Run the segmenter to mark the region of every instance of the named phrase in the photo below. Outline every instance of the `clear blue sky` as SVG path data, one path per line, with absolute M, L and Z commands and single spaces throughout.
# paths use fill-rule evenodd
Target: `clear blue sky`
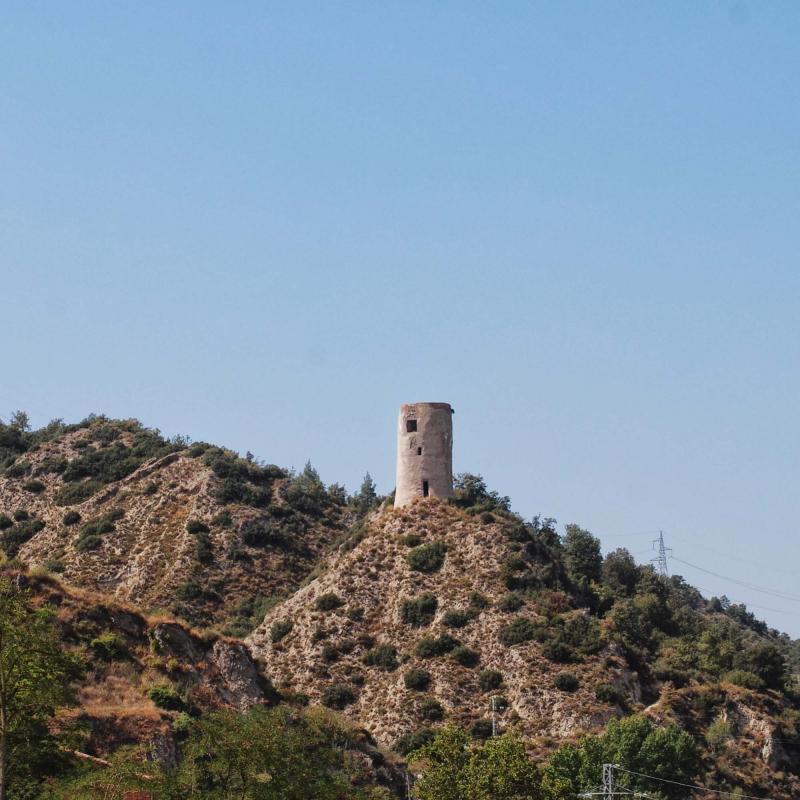
M 311 459 L 326 481 L 356 486 L 369 469 L 383 492 L 393 487 L 395 414 L 403 401 L 450 401 L 456 409 L 456 469 L 480 472 L 527 516 L 539 512 L 586 526 L 611 546 L 626 545 L 643 559 L 659 527 L 681 559 L 800 598 L 798 355 L 800 348 L 800 5 L 790 2 L 313 3 L 85 2 L 6 2 L 0 15 L 0 258 L 2 309 L 0 417 L 27 408 L 35 424 L 101 412 L 223 444 L 289 467 Z M 671 567 L 704 589 L 776 611 L 756 610 L 773 624 L 800 636 L 800 602 L 750 591 L 676 563 Z

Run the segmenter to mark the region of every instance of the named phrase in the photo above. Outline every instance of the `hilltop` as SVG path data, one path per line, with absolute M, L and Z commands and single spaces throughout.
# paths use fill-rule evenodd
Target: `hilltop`
M 276 466 L 260 464 L 221 447 L 166 439 L 135 421 L 90 417 L 74 426 L 55 423 L 32 434 L 7 425 L 0 432 L 0 545 L 6 555 L 60 574 L 65 581 L 115 595 L 147 609 L 165 609 L 196 625 L 216 625 L 229 634 L 245 634 L 260 618 L 260 610 L 291 592 L 312 572 L 320 556 L 346 529 L 349 514 L 340 493 L 327 491 L 312 468 L 296 476 Z
M 73 426 L 57 422 L 35 432 L 20 423 L 0 426 L 0 546 L 8 559 L 2 570 L 30 588 L 37 604 L 56 607 L 64 642 L 83 654 L 91 668 L 78 686 L 78 716 L 92 729 L 87 749 L 100 756 L 136 739 L 153 743 L 168 758 L 175 758 L 181 714 L 263 705 L 327 707 L 349 717 L 374 765 L 395 759 L 377 745 L 403 756 L 428 741 L 442 725 L 455 724 L 478 742 L 491 735 L 493 703 L 499 730 L 517 732 L 542 762 L 562 745 L 602 731 L 611 720 L 643 715 L 658 726 L 675 723 L 696 742 L 700 757 L 697 780 L 708 786 L 742 787 L 786 799 L 800 794 L 800 702 L 792 684 L 799 644 L 767 627 L 743 607 L 704 597 L 679 577 L 663 578 L 621 549 L 602 557 L 599 540 L 575 524 L 559 534 L 554 519 L 524 520 L 512 512 L 509 499 L 489 490 L 478 476 L 461 475 L 452 502 L 422 501 L 397 510 L 368 486 L 351 498 L 336 484 L 326 487 L 309 464 L 299 475 L 210 444 L 167 439 L 135 422 L 91 417 Z

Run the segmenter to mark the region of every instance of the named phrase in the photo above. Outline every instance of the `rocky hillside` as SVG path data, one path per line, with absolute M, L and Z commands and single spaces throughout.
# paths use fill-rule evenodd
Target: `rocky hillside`
M 247 640 L 280 692 L 338 708 L 402 752 L 424 740 L 441 721 L 453 722 L 480 738 L 490 735 L 492 702 L 500 730 L 517 730 L 543 756 L 560 743 L 600 729 L 612 718 L 642 712 L 657 720 L 676 721 L 708 749 L 708 780 L 752 787 L 763 785 L 787 798 L 800 792 L 799 712 L 796 699 L 788 695 L 779 642 L 714 611 L 700 595 L 677 578 L 665 581 L 621 552 L 602 561 L 594 538 L 573 526 L 562 542 L 547 521 L 528 525 L 499 507 L 484 511 L 488 494 L 466 509 L 430 501 L 399 510 L 386 507 L 328 559 L 324 572 L 271 612 Z M 781 775 L 779 790 L 774 784 L 774 773 Z
M 499 730 L 517 732 L 542 760 L 560 745 L 602 730 L 610 720 L 641 713 L 660 723 L 675 722 L 698 743 L 704 771 L 696 779 L 707 785 L 741 787 L 777 798 L 800 797 L 800 701 L 794 687 L 798 644 L 768 628 L 743 607 L 706 599 L 679 577 L 663 578 L 621 549 L 603 557 L 596 537 L 572 524 L 560 535 L 552 519 L 523 520 L 476 476 L 462 476 L 453 502 L 424 501 L 398 510 L 368 492 L 349 498 L 335 485 L 326 488 L 310 465 L 298 475 L 209 444 L 166 439 L 137 423 L 92 417 L 76 425 L 53 424 L 31 433 L 24 424 L 0 425 L 0 548 L 7 560 L 1 570 L 30 585 L 37 603 L 55 608 L 65 643 L 84 654 L 90 669 L 79 685 L 79 706 L 62 714 L 63 725 L 79 721 L 87 732 L 86 752 L 101 756 L 123 743 L 147 741 L 168 761 L 174 757 L 185 715 L 269 703 L 328 706 L 362 726 L 371 764 L 384 762 L 373 741 L 404 755 L 451 722 L 480 740 L 492 734 L 492 716 Z
M 147 609 L 164 608 L 199 626 L 217 625 L 232 634 L 243 634 L 253 626 L 260 610 L 295 589 L 313 569 L 321 554 L 341 535 L 350 517 L 339 496 L 326 492 L 312 468 L 296 477 L 277 467 L 261 465 L 218 447 L 167 440 L 136 422 L 90 418 L 77 425 L 54 424 L 32 434 L 6 426 L 0 432 L 0 547 L 7 555 L 60 574 L 68 582 L 115 595 Z
M 242 710 L 277 699 L 275 692 L 246 647 L 240 641 L 206 632 L 199 633 L 171 617 L 145 615 L 133 606 L 95 592 L 69 587 L 43 572 L 25 573 L 6 568 L 2 572 L 20 588 L 28 591 L 37 607 L 53 609 L 63 642 L 69 650 L 79 653 L 87 668 L 76 685 L 76 704 L 60 714 L 61 724 L 77 723 L 86 738 L 81 749 L 93 756 L 103 756 L 124 744 L 147 742 L 168 761 L 174 757 L 174 729 L 186 712 L 199 713 L 230 706 Z

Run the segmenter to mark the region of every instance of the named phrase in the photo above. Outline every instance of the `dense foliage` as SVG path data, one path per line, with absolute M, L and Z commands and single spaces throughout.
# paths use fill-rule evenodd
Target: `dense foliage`
M 50 789 L 53 800 L 103 800 L 110 796 L 120 797 L 126 791 L 144 790 L 164 800 L 245 798 L 249 800 L 385 800 L 393 795 L 375 779 L 361 774 L 358 760 L 348 755 L 361 747 L 358 733 L 337 719 L 321 711 L 297 712 L 282 708 L 268 709 L 256 708 L 245 714 L 228 711 L 212 713 L 202 719 L 188 724 L 179 768 L 169 773 L 154 763 L 143 763 L 135 752 L 124 752 L 108 767 L 90 767 Z M 380 774 L 388 784 L 388 776 L 385 772 Z
M 63 765 L 65 758 L 61 738 L 53 732 L 50 725 L 56 709 L 70 700 L 70 683 L 81 673 L 82 661 L 64 652 L 51 612 L 47 610 L 37 610 L 31 607 L 26 596 L 5 579 L 0 579 L 0 799 L 28 797 L 43 776 L 57 772 Z

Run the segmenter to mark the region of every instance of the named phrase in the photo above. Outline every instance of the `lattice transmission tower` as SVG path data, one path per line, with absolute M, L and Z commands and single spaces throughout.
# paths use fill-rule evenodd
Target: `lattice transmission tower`
M 657 551 L 658 555 L 650 561 L 655 564 L 657 570 L 662 577 L 669 577 L 667 558 L 667 553 L 672 552 L 672 548 L 665 547 L 663 531 L 659 531 L 659 537 L 653 541 L 653 546 Z

